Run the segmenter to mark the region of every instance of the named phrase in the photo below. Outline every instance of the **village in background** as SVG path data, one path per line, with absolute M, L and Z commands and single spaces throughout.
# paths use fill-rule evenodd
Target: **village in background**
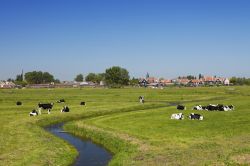
M 133 78 L 129 80 L 128 86 L 138 87 L 157 88 L 162 88 L 170 86 L 182 86 L 189 87 L 210 86 L 224 86 L 235 85 L 235 80 L 233 84 L 230 80 L 235 79 L 237 78 L 230 78 L 211 76 L 204 76 L 200 74 L 197 79 L 195 76 L 188 75 L 190 76 L 188 76 L 180 77 L 172 79 L 166 79 L 162 78 L 150 77 L 148 73 L 147 73 L 145 78 Z M 63 81 L 61 82 L 58 80 L 54 82 L 47 83 L 31 84 L 21 84 L 17 81 L 19 76 L 20 80 L 26 81 L 22 73 L 21 75 L 17 75 L 17 79 L 15 80 L 11 79 L 5 80 L 0 81 L 0 88 L 4 89 L 17 88 L 68 88 L 89 87 L 105 87 L 106 85 L 105 81 L 104 80 L 96 81 L 90 81 L 89 79 L 85 79 L 85 81 L 83 78 L 79 80 L 75 79 L 75 81 Z M 81 74 L 77 76 L 79 76 L 83 77 Z

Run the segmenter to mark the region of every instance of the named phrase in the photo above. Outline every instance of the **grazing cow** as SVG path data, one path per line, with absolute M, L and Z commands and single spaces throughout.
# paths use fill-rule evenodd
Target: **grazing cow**
M 18 106 L 22 105 L 22 102 L 18 101 L 16 103 L 17 107 Z
M 144 102 L 144 96 L 139 96 L 139 102 L 143 104 Z
M 199 114 L 191 113 L 189 117 L 191 120 L 197 120 L 195 119 L 199 120 L 203 120 L 203 116 Z
M 29 116 L 37 116 L 38 114 L 38 112 L 34 109 L 33 108 L 32 112 L 29 113 Z
M 171 117 L 171 119 L 182 120 L 184 119 L 184 114 L 182 113 L 175 113 L 177 114 L 172 114 Z
M 69 106 L 64 106 L 61 111 L 62 113 L 65 112 L 69 112 L 71 110 L 67 107 Z
M 194 106 L 193 109 L 194 110 L 203 110 L 202 106 L 200 105 L 196 105 L 198 106 Z
M 80 102 L 80 105 L 86 105 L 86 103 L 84 102 Z
M 183 105 L 177 105 L 177 109 L 180 110 L 186 110 L 186 107 Z
M 50 114 L 50 112 L 53 107 L 54 103 L 40 103 L 38 104 L 39 114 L 41 114 L 41 110 L 43 109 L 44 110 L 48 110 L 48 114 Z
M 58 103 L 65 103 L 65 100 L 63 99 L 61 99 L 56 102 Z

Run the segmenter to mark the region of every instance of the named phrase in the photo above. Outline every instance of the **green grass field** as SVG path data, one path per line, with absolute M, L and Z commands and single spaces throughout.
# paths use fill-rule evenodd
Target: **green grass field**
M 67 122 L 64 128 L 78 136 L 91 138 L 94 141 L 103 145 L 115 155 L 109 165 L 250 165 L 250 87 L 211 87 L 209 88 L 167 88 L 163 90 L 157 89 L 132 88 L 116 89 L 94 89 L 90 88 L 84 89 L 33 89 L 11 90 L 0 90 L 0 123 L 1 127 L 0 138 L 0 165 L 70 165 L 77 156 L 77 152 L 72 146 L 48 133 L 42 128 L 48 125 L 61 122 Z M 190 110 L 193 105 L 200 104 L 234 104 L 237 110 L 230 112 L 209 112 L 203 111 L 199 113 L 204 115 L 204 121 L 190 121 L 187 117 L 182 121 L 170 120 L 170 114 L 179 112 L 172 104 L 181 103 L 186 105 L 188 109 L 184 112 L 185 116 L 192 112 L 199 112 Z M 55 104 L 51 114 L 47 115 L 45 110 L 43 115 L 36 117 L 29 117 L 28 115 L 31 110 L 36 107 L 38 102 L 53 102 L 62 98 L 66 99 L 66 103 L 70 108 L 72 112 L 65 114 L 61 114 L 60 110 L 63 104 Z M 143 105 L 138 102 L 138 96 L 145 96 L 146 103 Z M 88 105 L 83 107 L 79 105 L 80 101 L 86 101 Z M 15 106 L 16 101 L 22 101 L 24 106 Z

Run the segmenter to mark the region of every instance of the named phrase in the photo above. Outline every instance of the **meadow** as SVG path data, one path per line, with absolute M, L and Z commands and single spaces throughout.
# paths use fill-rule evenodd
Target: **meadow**
M 47 132 L 43 128 L 49 125 L 61 122 L 65 122 L 64 129 L 80 137 L 89 138 L 95 142 L 101 144 L 115 155 L 109 165 L 250 165 L 250 87 L 246 86 L 241 87 L 224 87 L 180 88 L 153 89 L 137 88 L 109 89 L 88 88 L 76 89 L 18 89 L 0 90 L 0 124 L 1 128 L 0 137 L 0 165 L 71 165 L 77 156 L 77 152 L 71 145 Z M 197 104 L 211 104 L 233 104 L 236 111 L 224 112 L 191 111 L 192 107 Z M 28 116 L 29 112 L 36 107 L 38 102 L 54 102 L 54 107 L 50 115 L 46 114 L 46 110 L 41 116 L 33 117 Z M 175 120 L 170 120 L 171 114 L 181 112 L 175 109 L 177 103 L 181 103 L 187 106 L 187 110 L 184 111 L 185 119 L 181 121 Z M 60 109 L 65 104 L 59 104 L 55 102 L 61 98 L 65 99 L 67 104 L 70 108 L 72 112 L 64 114 L 60 113 Z M 198 112 L 204 116 L 204 121 L 195 121 L 189 120 L 186 116 L 192 112 Z M 145 104 L 140 104 L 137 97 L 141 95 L 145 97 Z M 16 101 L 23 101 L 23 106 L 16 106 Z M 80 101 L 84 101 L 88 104 L 85 106 L 80 106 Z

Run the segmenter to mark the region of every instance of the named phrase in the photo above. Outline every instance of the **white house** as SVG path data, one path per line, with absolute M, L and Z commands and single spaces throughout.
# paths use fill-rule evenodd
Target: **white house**
M 230 81 L 227 77 L 224 81 L 224 85 L 230 85 Z

